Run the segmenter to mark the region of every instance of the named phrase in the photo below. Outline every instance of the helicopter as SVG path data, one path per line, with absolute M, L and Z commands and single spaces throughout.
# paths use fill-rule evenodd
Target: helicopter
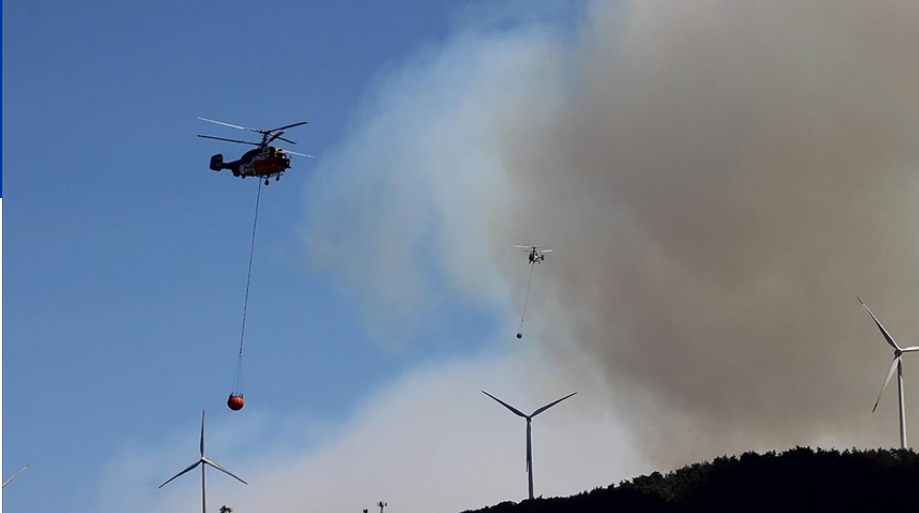
M 263 178 L 267 186 L 272 176 L 278 181 L 283 173 L 290 168 L 290 154 L 313 158 L 311 155 L 281 149 L 270 144 L 276 140 L 280 140 L 292 144 L 297 143 L 281 136 L 288 129 L 307 124 L 306 120 L 299 122 L 268 130 L 255 129 L 200 117 L 197 119 L 237 129 L 252 131 L 261 134 L 262 138 L 261 142 L 256 142 L 199 134 L 198 137 L 251 145 L 257 147 L 246 152 L 237 160 L 229 162 L 224 162 L 222 153 L 211 156 L 210 169 L 217 171 L 228 169 L 232 171 L 233 176 L 243 178 L 251 176 Z
M 528 257 L 530 264 L 541 263 L 545 258 L 545 253 L 550 253 L 554 251 L 551 249 L 545 249 L 539 250 L 543 246 L 535 245 L 530 246 L 520 245 L 516 245 L 513 247 L 526 250 L 530 251 Z

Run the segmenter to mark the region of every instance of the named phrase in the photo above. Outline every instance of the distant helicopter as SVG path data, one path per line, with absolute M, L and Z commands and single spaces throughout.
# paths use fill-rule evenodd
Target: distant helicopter
M 540 250 L 541 246 L 535 245 L 530 246 L 520 245 L 515 245 L 514 248 L 524 249 L 529 251 L 528 259 L 530 264 L 539 263 L 545 259 L 544 253 L 550 253 L 554 251 L 550 249 L 544 249 Z
M 535 264 L 541 263 L 545 258 L 545 254 L 554 251 L 550 249 L 539 249 L 544 246 L 534 245 L 516 245 L 513 247 L 528 251 L 528 259 L 530 266 L 529 276 L 527 284 L 526 293 L 519 329 L 516 336 L 519 339 L 523 338 L 523 334 L 522 329 L 526 312 L 530 290 L 530 286 L 532 282 L 533 272 L 535 269 Z
M 217 171 L 224 169 L 230 169 L 235 177 L 245 178 L 251 176 L 264 178 L 266 186 L 269 182 L 270 177 L 274 176 L 276 181 L 280 180 L 280 176 L 290 167 L 290 154 L 313 158 L 314 156 L 286 150 L 271 145 L 272 141 L 279 140 L 296 145 L 294 141 L 281 137 L 285 130 L 306 124 L 306 121 L 299 122 L 268 130 L 255 129 L 199 117 L 201 120 L 238 129 L 252 131 L 262 135 L 262 139 L 259 143 L 248 141 L 199 134 L 198 137 L 206 138 L 256 146 L 256 148 L 245 153 L 237 160 L 225 163 L 222 154 L 216 154 L 211 157 L 210 164 L 210 169 Z

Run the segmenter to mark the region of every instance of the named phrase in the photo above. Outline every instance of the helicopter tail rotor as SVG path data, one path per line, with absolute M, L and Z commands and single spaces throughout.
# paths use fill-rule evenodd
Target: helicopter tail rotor
M 211 157 L 210 164 L 210 168 L 214 171 L 219 171 L 224 168 L 223 163 L 223 158 L 222 154 L 216 154 Z

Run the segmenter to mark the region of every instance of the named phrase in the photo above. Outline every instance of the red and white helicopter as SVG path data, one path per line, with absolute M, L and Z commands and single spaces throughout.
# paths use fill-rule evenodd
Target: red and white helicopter
M 277 181 L 284 172 L 291 167 L 289 154 L 313 158 L 311 155 L 281 149 L 270 144 L 276 140 L 284 141 L 291 144 L 296 144 L 294 141 L 281 137 L 288 129 L 307 124 L 306 121 L 299 122 L 268 130 L 255 129 L 199 117 L 201 120 L 233 128 L 255 132 L 262 135 L 261 143 L 199 134 L 198 137 L 256 146 L 256 148 L 245 153 L 237 160 L 224 163 L 222 154 L 216 154 L 211 157 L 210 164 L 210 169 L 217 171 L 224 169 L 230 169 L 234 176 L 242 178 L 249 176 L 263 178 L 268 186 L 270 177 L 274 176 Z
M 545 259 L 545 253 L 550 253 L 554 251 L 551 249 L 539 249 L 544 246 L 534 245 L 529 246 L 523 245 L 514 245 L 515 248 L 527 250 L 529 253 L 528 258 L 530 264 L 539 263 Z

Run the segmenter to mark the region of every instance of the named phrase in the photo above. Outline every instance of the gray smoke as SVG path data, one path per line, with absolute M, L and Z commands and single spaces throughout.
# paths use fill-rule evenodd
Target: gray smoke
M 318 267 L 337 271 L 364 296 L 371 332 L 410 337 L 412 326 L 433 322 L 426 308 L 448 296 L 470 298 L 487 308 L 524 298 L 525 256 L 509 254 L 512 243 L 550 244 L 556 251 L 536 272 L 523 342 L 508 331 L 506 344 L 541 344 L 559 368 L 577 376 L 585 361 L 598 365 L 609 393 L 591 394 L 586 378 L 577 404 L 615 411 L 650 456 L 669 464 L 746 450 L 820 444 L 852 447 L 897 445 L 896 386 L 889 388 L 876 415 L 869 412 L 893 356 L 855 297 L 863 297 L 902 344 L 919 344 L 919 207 L 919 5 L 914 2 L 778 2 L 728 1 L 658 2 L 591 3 L 575 35 L 538 24 L 507 30 L 467 29 L 439 50 L 428 49 L 385 84 L 376 102 L 364 110 L 357 134 L 318 170 L 307 200 L 310 206 L 307 242 Z M 907 410 L 915 439 L 919 435 L 919 389 L 907 383 Z M 906 378 L 919 373 L 919 357 L 906 359 Z M 431 281 L 431 257 L 449 279 Z
M 893 356 L 854 296 L 861 295 L 902 344 L 917 344 L 919 196 L 919 4 L 908 2 L 635 2 L 620 7 L 606 2 L 594 6 L 563 78 L 568 95 L 548 120 L 521 123 L 522 114 L 508 115 L 501 131 L 503 165 L 524 198 L 497 238 L 534 232 L 557 248 L 550 265 L 540 266 L 542 294 L 553 300 L 537 314 L 547 318 L 543 338 L 563 358 L 569 342 L 599 363 L 619 399 L 615 406 L 656 457 L 673 461 L 740 450 L 831 442 L 849 446 L 897 445 L 895 382 L 874 417 L 869 412 Z M 907 401 L 908 420 L 919 426 L 919 402 Z M 919 373 L 919 358 L 906 360 L 906 375 Z M 539 93 L 522 105 L 539 111 Z M 919 395 L 907 382 L 907 398 Z

